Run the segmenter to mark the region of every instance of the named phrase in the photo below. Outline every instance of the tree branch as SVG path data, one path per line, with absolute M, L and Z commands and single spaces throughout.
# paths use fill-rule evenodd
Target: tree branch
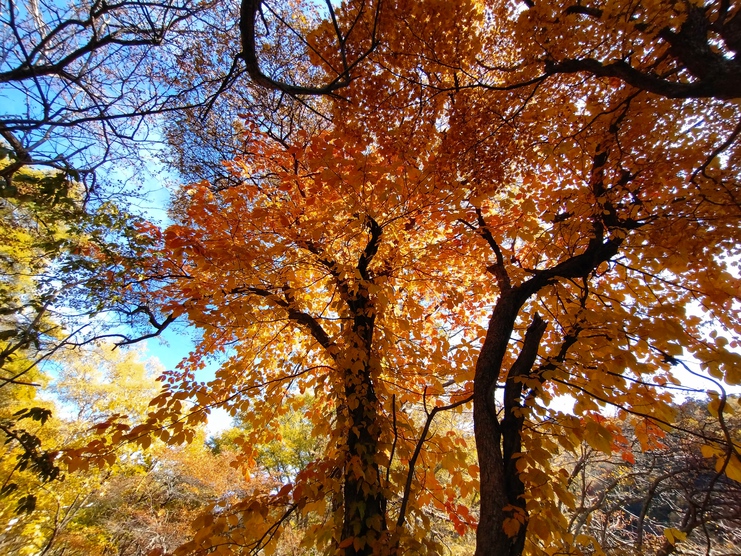
M 239 23 L 242 51 L 238 56 L 244 60 L 248 73 L 254 82 L 269 89 L 279 90 L 291 95 L 310 95 L 314 96 L 331 95 L 336 91 L 349 85 L 352 79 L 352 70 L 363 60 L 373 52 L 378 45 L 376 34 L 381 2 L 377 2 L 370 44 L 353 62 L 348 62 L 345 53 L 346 42 L 355 27 L 355 22 L 346 36 L 342 36 L 339 28 L 336 23 L 334 12 L 330 4 L 330 10 L 342 60 L 342 68 L 334 79 L 321 86 L 306 86 L 296 85 L 273 79 L 264 73 L 260 67 L 256 47 L 256 19 L 261 10 L 262 0 L 242 0 L 240 7 L 240 19 Z M 357 15 L 356 22 L 363 16 L 362 11 Z
M 436 407 L 431 410 L 428 415 L 421 435 L 418 441 L 413 454 L 409 462 L 409 468 L 403 493 L 401 505 L 396 525 L 400 529 L 404 524 L 408 504 L 414 475 L 414 469 L 433 420 L 436 414 L 442 411 L 450 410 L 467 403 L 474 399 L 472 394 L 466 398 L 445 406 Z
M 288 314 L 289 319 L 303 326 L 308 329 L 313 338 L 334 358 L 335 355 L 330 348 L 335 345 L 319 322 L 314 317 L 291 306 L 289 302 L 270 291 L 262 288 L 251 287 L 233 289 L 231 293 L 251 293 L 267 299 L 284 309 Z

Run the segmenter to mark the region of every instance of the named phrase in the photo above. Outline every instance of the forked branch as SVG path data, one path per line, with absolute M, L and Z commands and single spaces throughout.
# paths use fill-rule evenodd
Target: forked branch
M 346 44 L 350 34 L 357 28 L 357 22 L 363 17 L 365 10 L 365 1 L 362 5 L 349 31 L 343 35 L 338 24 L 334 9 L 331 2 L 326 2 L 333 25 L 340 54 L 341 66 L 335 77 L 324 84 L 316 86 L 297 85 L 274 79 L 263 72 L 258 61 L 256 24 L 257 18 L 261 13 L 262 0 L 242 0 L 240 10 L 240 19 L 239 26 L 241 38 L 242 52 L 238 55 L 245 63 L 247 71 L 253 81 L 266 88 L 278 90 L 288 94 L 297 96 L 306 95 L 317 96 L 334 94 L 338 90 L 349 85 L 352 79 L 352 73 L 356 66 L 371 54 L 378 47 L 377 31 L 381 2 L 376 2 L 370 38 L 370 44 L 352 61 L 348 60 L 346 54 Z

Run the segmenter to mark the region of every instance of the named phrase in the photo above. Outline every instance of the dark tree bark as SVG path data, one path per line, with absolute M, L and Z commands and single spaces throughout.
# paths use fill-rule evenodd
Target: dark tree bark
M 637 67 L 625 59 L 601 60 L 589 57 L 568 59 L 546 59 L 545 64 L 545 75 L 586 72 L 596 76 L 617 78 L 636 88 L 669 98 L 715 98 L 721 100 L 741 99 L 741 18 L 738 11 L 730 15 L 728 6 L 721 3 L 717 17 L 711 21 L 712 6 L 701 7 L 685 1 L 686 16 L 682 26 L 676 31 L 667 27 L 659 30 L 655 38 L 648 34 L 646 40 L 655 41 L 656 50 L 664 48 L 673 64 L 673 69 L 664 76 L 652 68 Z M 577 4 L 566 9 L 564 14 L 588 17 L 597 22 L 603 14 L 601 9 Z M 721 38 L 726 50 L 719 49 L 711 43 L 713 33 Z M 650 31 L 649 25 L 636 22 L 636 29 Z

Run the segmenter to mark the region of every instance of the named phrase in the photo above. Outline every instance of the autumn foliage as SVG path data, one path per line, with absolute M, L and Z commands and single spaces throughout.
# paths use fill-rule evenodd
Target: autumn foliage
M 162 377 L 163 390 L 137 425 L 112 417 L 98 427 L 110 437 L 100 445 L 68 453 L 68 462 L 96 459 L 122 441 L 148 448 L 153 435 L 173 445 L 192 441 L 211 409 L 221 406 L 245 425 L 233 466 L 250 479 L 259 476 L 260 447 L 281 441 L 280 424 L 295 414 L 318 442 L 301 468 L 202 514 L 176 554 L 254 554 L 278 550 L 281 535 L 290 535 L 305 553 L 356 555 L 440 554 L 446 534 L 437 529 L 441 515 L 460 536 L 476 531 L 476 555 L 565 554 L 600 553 L 598 534 L 573 524 L 593 512 L 577 506 L 576 472 L 564 463 L 581 452 L 600 453 L 613 465 L 636 466 L 675 428 L 699 439 L 711 486 L 698 512 L 710 514 L 713 489 L 741 480 L 740 441 L 726 421 L 731 407 L 724 388 L 741 383 L 739 345 L 739 125 L 737 48 L 741 47 L 738 7 L 729 3 L 529 2 L 348 2 L 322 10 L 298 2 L 280 10 L 258 1 L 243 0 L 239 25 L 242 63 L 257 85 L 301 99 L 271 112 L 246 110 L 223 126 L 242 147 L 219 168 L 219 181 L 196 181 L 176 190 L 167 228 L 136 224 L 137 257 L 121 258 L 99 287 L 116 291 L 117 309 L 148 317 L 158 333 L 178 319 L 198 332 L 195 351 Z M 712 392 L 708 409 L 717 424 L 701 432 L 684 429 L 672 401 L 691 381 Z M 657 553 L 670 554 L 701 521 L 666 529 Z M 169 137 L 204 135 L 203 123 L 183 117 Z M 283 49 L 296 53 L 299 71 L 284 70 Z M 200 380 L 202 369 L 218 361 L 214 380 Z M 176 145 L 180 160 L 198 157 Z

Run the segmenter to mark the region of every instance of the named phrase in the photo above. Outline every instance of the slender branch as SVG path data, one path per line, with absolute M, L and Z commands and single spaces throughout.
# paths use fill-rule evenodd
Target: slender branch
M 387 486 L 389 483 L 390 473 L 393 460 L 398 437 L 396 409 L 395 400 L 396 402 L 396 396 L 394 393 L 392 396 L 392 426 L 394 434 L 394 439 L 390 450 L 389 461 L 387 468 L 386 476 L 386 480 Z
M 741 119 L 740 119 L 733 131 L 725 141 L 713 150 L 702 165 L 693 172 L 690 181 L 693 182 L 700 173 L 705 177 L 707 177 L 706 170 L 710 163 L 731 146 L 741 133 Z
M 487 242 L 495 254 L 496 259 L 496 263 L 486 268 L 494 275 L 503 294 L 511 290 L 511 284 L 509 276 L 506 269 L 502 252 L 498 244 L 492 234 L 484 218 L 480 208 L 476 207 L 477 220 L 478 224 L 478 232 Z
M 446 406 L 441 406 L 433 408 L 428 415 L 421 435 L 418 441 L 413 454 L 409 462 L 409 469 L 402 497 L 402 501 L 396 525 L 400 529 L 405 523 L 407 508 L 409 501 L 414 474 L 415 465 L 426 439 L 431 425 L 434 418 L 437 413 L 455 408 L 465 404 L 473 400 L 473 395 L 472 395 Z
M 334 358 L 333 350 L 329 349 L 334 345 L 334 343 L 321 325 L 314 317 L 291 306 L 289 302 L 270 291 L 262 288 L 252 287 L 236 288 L 231 293 L 251 293 L 267 299 L 284 309 L 288 314 L 289 319 L 307 328 L 314 339 Z

